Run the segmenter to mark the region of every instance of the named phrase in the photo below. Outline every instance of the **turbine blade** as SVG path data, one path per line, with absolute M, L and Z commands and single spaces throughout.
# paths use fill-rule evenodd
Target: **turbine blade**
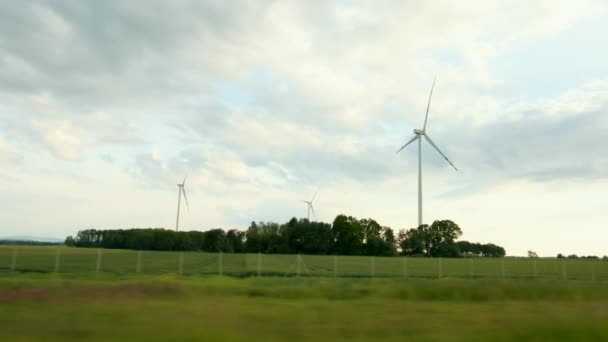
M 414 135 L 414 137 L 412 138 L 405 144 L 399 149 L 395 152 L 398 153 L 411 143 L 418 138 L 420 137 L 418 135 Z
M 313 196 L 310 202 L 312 203 L 314 200 L 318 192 L 318 189 Z
M 182 186 L 185 185 L 186 179 L 187 176 L 185 176 L 182 183 Z
M 436 77 L 435 77 L 433 82 L 427 105 L 426 116 L 425 114 L 425 119 L 422 131 L 424 132 L 426 128 L 429 112 L 431 99 L 435 83 L 436 79 Z
M 185 201 L 186 204 L 189 211 L 189 205 L 186 194 L 185 187 L 181 186 L 183 187 L 181 187 L 182 191 Z
M 315 212 L 314 207 L 311 202 L 310 207 L 310 208 L 312 212 L 314 217 L 316 218 L 316 214 Z
M 454 165 L 440 150 L 431 139 L 428 135 L 424 134 L 425 139 L 433 146 L 440 155 L 444 157 L 444 158 L 454 169 L 458 171 L 458 170 Z

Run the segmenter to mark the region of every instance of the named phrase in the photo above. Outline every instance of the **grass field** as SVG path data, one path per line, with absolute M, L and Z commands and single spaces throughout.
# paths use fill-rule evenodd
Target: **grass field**
M 75 248 L 64 247 L 0 246 L 0 274 L 13 271 L 29 273 L 59 273 L 67 275 L 78 275 L 95 273 L 128 276 L 137 274 L 154 275 L 170 274 L 191 275 L 217 275 L 250 276 L 263 275 L 282 276 L 346 277 L 403 278 L 533 278 L 546 279 L 595 280 L 599 281 L 608 280 L 608 262 L 603 260 L 573 259 L 483 258 L 434 259 L 424 258 L 341 256 L 230 254 L 190 252 L 164 252 Z
M 176 340 L 183 341 L 401 341 L 405 340 L 430 341 L 597 341 L 608 339 L 608 293 L 605 283 L 586 281 L 468 279 L 315 278 L 277 277 L 244 278 L 220 277 L 139 276 L 129 280 L 106 273 L 95 278 L 66 278 L 57 274 L 32 274 L 16 273 L 0 277 L 0 341 L 55 341 L 76 340 L 109 341 L 125 340 L 156 341 Z
M 509 258 L 501 259 L 440 259 L 271 255 L 187 253 L 83 249 L 59 247 L 0 246 L 0 341 L 54 341 L 77 340 L 108 341 L 124 340 L 235 341 L 407 341 L 577 341 L 608 340 L 608 265 L 605 261 Z

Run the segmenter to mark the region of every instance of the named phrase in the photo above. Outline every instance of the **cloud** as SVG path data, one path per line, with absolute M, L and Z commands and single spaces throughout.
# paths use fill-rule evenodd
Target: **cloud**
M 22 160 L 22 155 L 18 152 L 17 148 L 5 141 L 0 137 L 0 161 L 7 162 L 17 162 Z
M 608 77 L 600 72 L 592 78 L 574 79 L 567 73 L 551 76 L 560 81 L 559 93 L 521 87 L 512 70 L 534 79 L 539 65 L 528 65 L 527 47 L 569 33 L 580 39 L 580 53 L 591 53 L 597 44 L 584 24 L 603 24 L 607 5 L 601 1 L 532 2 L 523 7 L 500 1 L 443 2 L 357 1 L 336 2 L 128 1 L 113 0 L 93 3 L 32 1 L 0 6 L 0 148 L 0 159 L 23 162 L 25 173 L 51 169 L 67 174 L 90 174 L 93 180 L 108 172 L 108 182 L 121 182 L 150 195 L 173 186 L 187 174 L 192 191 L 215 205 L 213 220 L 231 222 L 236 212 L 252 212 L 258 209 L 270 213 L 292 210 L 279 203 L 322 185 L 337 193 L 326 195 L 334 210 L 360 210 L 397 217 L 389 202 L 402 201 L 393 188 L 405 189 L 416 172 L 416 150 L 409 148 L 396 156 L 394 152 L 421 125 L 432 78 L 438 76 L 430 114 L 429 135 L 462 171 L 456 174 L 427 144 L 424 148 L 425 179 L 435 191 L 430 197 L 465 198 L 506 184 L 560 182 L 595 182 L 605 178 L 603 171 L 608 165 L 605 141 Z M 558 45 L 539 51 L 533 60 L 542 61 L 561 55 L 565 47 Z M 377 209 L 356 204 L 373 196 Z M 522 59 L 512 59 L 510 53 L 521 49 Z
M 61 120 L 32 120 L 31 125 L 32 129 L 41 139 L 44 144 L 49 147 L 52 152 L 59 158 L 67 160 L 73 160 L 80 159 L 82 155 L 83 142 L 76 130 L 69 121 Z
M 504 177 L 521 177 L 536 180 L 582 178 L 605 178 L 602 166 L 608 163 L 608 147 L 603 142 L 605 134 L 608 130 L 608 119 L 605 114 L 608 110 L 608 79 L 600 81 L 593 81 L 577 89 L 568 90 L 559 96 L 542 101 L 525 104 L 504 105 L 504 112 L 509 113 L 504 119 L 492 121 L 478 127 L 469 134 L 454 137 L 456 143 L 464 152 L 465 161 L 471 164 L 475 163 L 482 168 L 491 168 L 504 173 Z M 467 127 L 458 127 L 456 131 L 465 131 Z
M 158 150 L 154 150 L 149 152 L 138 155 L 135 159 L 135 163 L 134 167 L 131 171 L 135 177 L 146 180 L 148 182 L 152 181 L 155 184 L 163 184 L 171 173 L 167 160 L 163 160 Z

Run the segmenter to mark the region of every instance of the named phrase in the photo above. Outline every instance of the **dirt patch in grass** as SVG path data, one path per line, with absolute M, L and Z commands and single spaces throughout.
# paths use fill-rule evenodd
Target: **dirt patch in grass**
M 16 290 L 0 291 L 0 303 L 4 302 L 17 301 L 38 301 L 47 299 L 50 295 L 49 290 L 44 288 L 32 288 L 28 289 L 20 289 Z

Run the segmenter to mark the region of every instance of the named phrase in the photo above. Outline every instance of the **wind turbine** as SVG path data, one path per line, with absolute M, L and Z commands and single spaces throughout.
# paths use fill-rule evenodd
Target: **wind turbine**
M 423 137 L 457 172 L 458 170 L 450 160 L 440 150 L 432 140 L 426 132 L 426 128 L 427 124 L 430 105 L 432 95 L 436 79 L 434 79 L 429 98 L 427 106 L 425 119 L 422 129 L 413 129 L 414 136 L 395 153 L 398 153 L 411 143 L 417 140 L 418 142 L 418 227 L 422 226 L 422 139 Z
M 316 214 L 314 210 L 313 203 L 318 191 L 313 195 L 313 196 L 310 201 L 303 200 L 301 201 L 307 204 L 307 219 L 310 220 L 310 214 L 312 210 L 313 216 L 314 214 L 316 218 Z
M 179 227 L 180 208 L 182 193 L 187 207 L 189 210 L 189 205 L 187 199 L 185 188 L 186 177 L 184 177 L 184 179 L 182 183 L 181 184 L 177 184 L 179 190 L 178 191 L 178 203 L 177 212 L 176 227 L 176 231 L 178 231 Z

